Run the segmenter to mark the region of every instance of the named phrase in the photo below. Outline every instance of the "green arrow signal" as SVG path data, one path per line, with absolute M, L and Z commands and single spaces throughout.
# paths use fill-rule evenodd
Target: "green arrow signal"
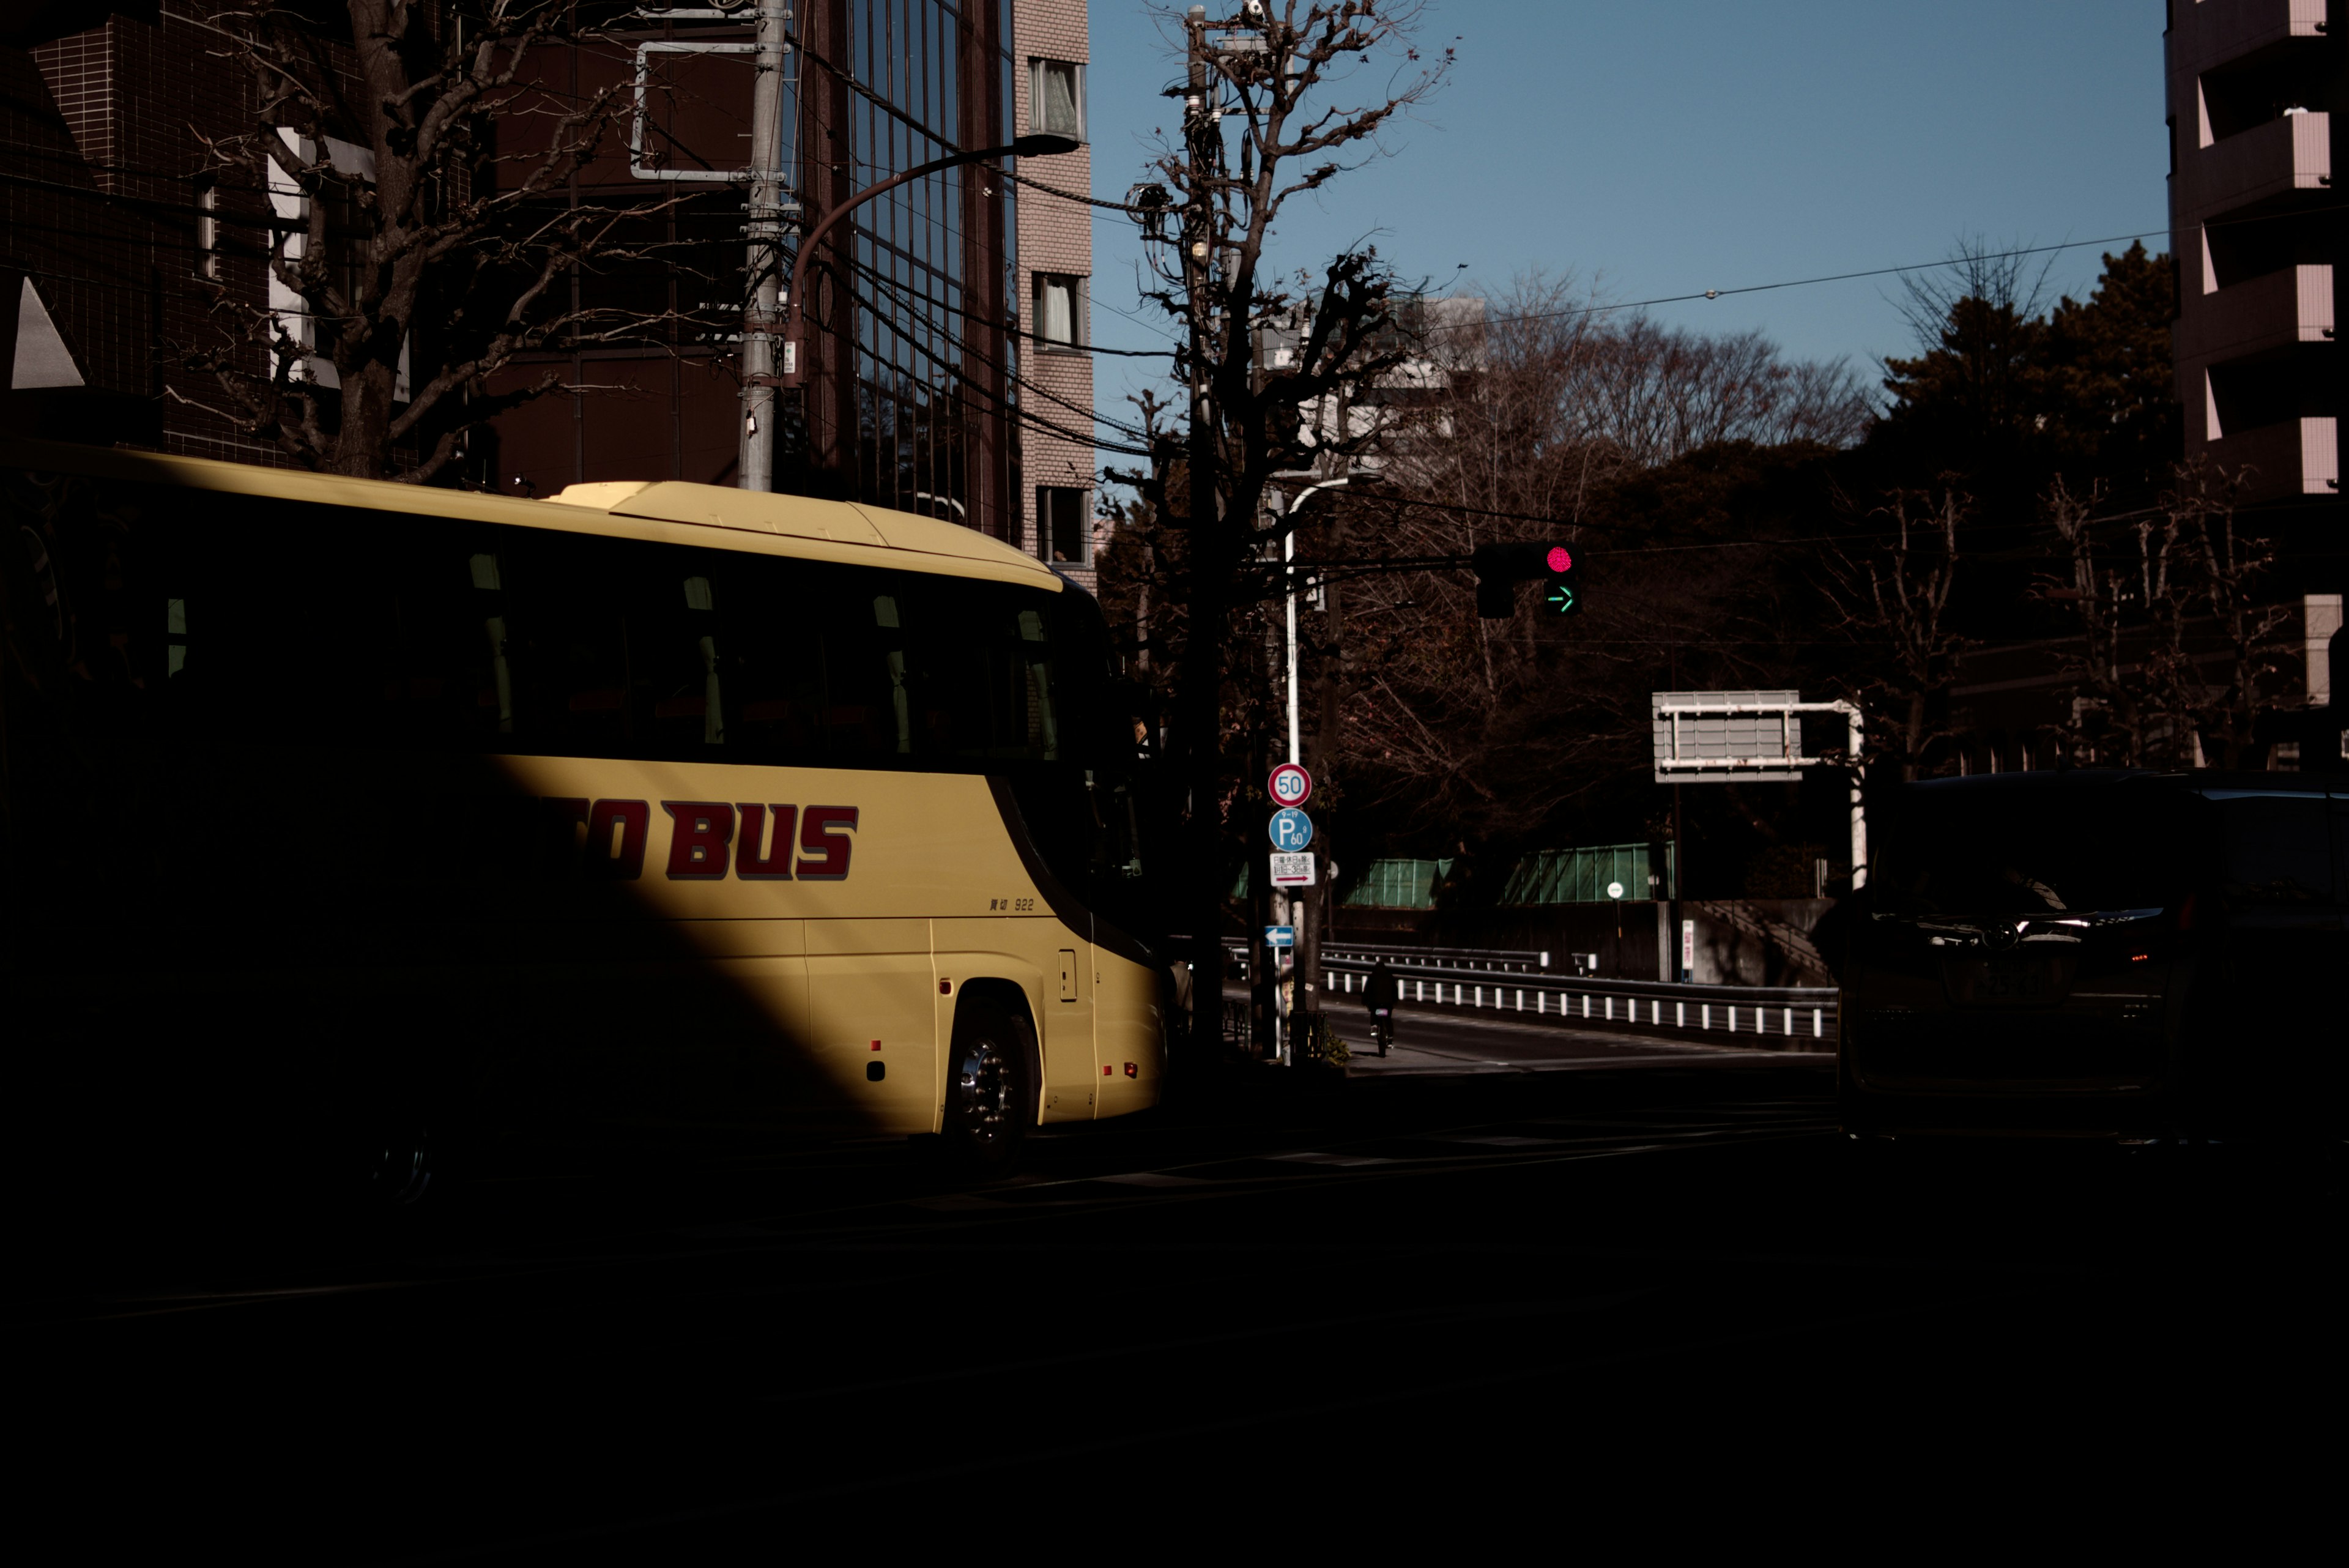
M 1573 611 L 1576 607 L 1576 601 L 1573 588 L 1569 585 L 1557 584 L 1549 587 L 1545 596 L 1545 601 L 1555 612 L 1563 614 Z

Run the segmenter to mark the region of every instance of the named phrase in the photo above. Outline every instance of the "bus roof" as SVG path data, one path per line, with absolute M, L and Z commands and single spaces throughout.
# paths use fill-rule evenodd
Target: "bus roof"
M 701 547 L 874 565 L 1013 583 L 1059 591 L 1065 580 L 1042 563 L 999 541 L 957 524 L 879 507 L 679 482 L 623 482 L 574 485 L 545 501 L 191 457 L 0 436 L 0 464 L 341 507 L 693 545 Z

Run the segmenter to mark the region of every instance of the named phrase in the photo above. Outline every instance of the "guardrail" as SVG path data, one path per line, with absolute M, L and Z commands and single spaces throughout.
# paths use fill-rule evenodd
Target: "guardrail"
M 1401 1005 L 1542 1021 L 1618 1027 L 1677 1035 L 1763 1036 L 1785 1043 L 1781 1049 L 1827 1049 L 1837 1036 L 1837 992 L 1828 988 L 1722 986 L 1617 980 L 1501 976 L 1476 971 L 1423 971 L 1396 975 Z M 1331 996 L 1359 994 L 1371 966 L 1354 961 L 1334 961 L 1324 952 L 1325 982 Z
M 1437 970 L 1506 973 L 1549 973 L 1553 952 L 1526 950 L 1495 950 L 1325 942 L 1321 948 L 1323 961 L 1358 961 L 1365 966 L 1382 959 L 1394 970 L 1431 973 Z M 1250 956 L 1246 945 L 1227 939 L 1225 945 L 1227 955 L 1244 969 Z M 1572 962 L 1579 956 L 1568 952 L 1562 957 Z
M 1365 964 L 1384 958 L 1391 969 L 1420 971 L 1439 968 L 1481 971 L 1490 972 L 1547 972 L 1553 954 L 1547 951 L 1447 948 L 1331 942 L 1325 940 L 1321 951 L 1325 964 L 1335 959 L 1361 960 Z
M 1830 1050 L 1837 1037 L 1837 992 L 1832 988 L 1713 985 L 1599 978 L 1479 968 L 1475 962 L 1436 961 L 1450 955 L 1475 955 L 1476 950 L 1408 950 L 1416 961 L 1407 965 L 1390 955 L 1397 950 L 1349 946 L 1321 950 L 1325 1005 L 1359 995 L 1374 962 L 1384 957 L 1398 983 L 1399 1005 L 1416 1010 L 1438 1010 L 1582 1027 L 1615 1028 L 1669 1037 L 1760 1039 L 1776 1049 Z M 1247 954 L 1233 945 L 1233 979 L 1247 979 Z

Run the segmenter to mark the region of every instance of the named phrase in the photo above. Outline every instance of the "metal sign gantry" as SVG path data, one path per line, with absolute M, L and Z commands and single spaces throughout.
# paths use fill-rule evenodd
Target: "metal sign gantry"
M 1796 691 L 1651 692 L 1655 779 L 1660 784 L 1793 781 L 1808 766 L 1842 766 L 1850 769 L 1850 837 L 1854 890 L 1866 885 L 1867 837 L 1859 768 L 1865 738 L 1862 710 L 1850 701 L 1805 702 Z M 1838 714 L 1847 721 L 1847 746 L 1843 754 L 1814 755 L 1804 753 L 1800 714 Z

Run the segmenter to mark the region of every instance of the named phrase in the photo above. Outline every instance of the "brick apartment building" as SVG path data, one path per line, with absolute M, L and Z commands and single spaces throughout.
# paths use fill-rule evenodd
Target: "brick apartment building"
M 252 87 L 210 26 L 228 0 L 50 2 L 0 21 L 0 292 L 12 296 L 8 423 L 48 434 L 269 463 L 282 459 L 207 409 L 218 390 L 174 355 L 218 330 L 207 315 L 215 286 L 241 303 L 271 300 L 264 261 L 270 194 L 211 182 L 202 140 L 252 130 Z M 1091 260 L 1089 209 L 1048 192 L 1090 191 L 1089 153 L 1029 161 L 1027 186 L 969 169 L 928 178 L 866 204 L 816 259 L 824 279 L 804 419 L 786 421 L 776 456 L 781 485 L 936 514 L 1019 544 L 1089 584 L 1092 541 L 1092 379 L 1085 321 Z M 649 177 L 661 167 L 739 168 L 751 80 L 742 54 L 691 48 L 748 37 L 739 14 L 635 22 L 626 35 L 571 47 L 542 67 L 554 89 L 574 93 L 625 76 L 650 45 L 649 157 L 616 137 L 561 197 L 573 204 L 678 198 L 657 219 L 660 264 L 585 269 L 571 282 L 574 304 L 640 310 L 661 323 L 636 341 L 539 353 L 512 368 L 517 379 L 555 371 L 572 387 L 500 418 L 454 481 L 543 495 L 574 483 L 636 477 L 733 483 L 740 426 L 733 340 L 744 284 L 741 189 L 722 180 L 681 185 Z M 1002 144 L 1030 127 L 1083 133 L 1086 16 L 1083 0 L 796 0 L 785 102 L 787 184 L 812 215 L 893 173 L 957 150 Z
M 1021 67 L 1016 75 L 1019 123 L 1023 130 L 1071 134 L 1088 144 L 1069 154 L 1027 161 L 1018 213 L 1019 298 L 1028 330 L 1021 355 L 1023 372 L 1023 537 L 1037 555 L 1090 587 L 1093 583 L 1095 451 L 1092 440 L 1093 370 L 1091 354 L 1092 209 L 1053 192 L 1087 193 L 1092 188 L 1085 84 L 1089 43 L 1086 0 L 1014 0 L 1015 41 Z
M 261 193 L 217 191 L 205 181 L 202 148 L 191 131 L 221 136 L 244 129 L 245 83 L 232 68 L 208 70 L 204 27 L 157 5 L 57 3 L 19 8 L 0 24 L 0 337 L 10 375 L 9 425 L 63 439 L 129 443 L 200 455 L 268 462 L 271 453 L 202 407 L 213 389 L 206 377 L 174 367 L 169 347 L 196 341 L 208 331 L 206 277 L 255 299 L 266 292 L 256 241 L 268 210 Z M 209 15 L 201 0 L 187 0 L 176 12 Z
M 2179 260 L 2178 315 L 2172 337 L 2189 455 L 2201 451 L 2229 467 L 2253 467 L 2251 499 L 2271 503 L 2340 493 L 2339 432 L 2349 374 L 2337 337 L 2349 213 L 2333 179 L 2349 100 L 2349 6 L 2341 0 L 2169 0 L 2167 49 L 2172 254 Z

